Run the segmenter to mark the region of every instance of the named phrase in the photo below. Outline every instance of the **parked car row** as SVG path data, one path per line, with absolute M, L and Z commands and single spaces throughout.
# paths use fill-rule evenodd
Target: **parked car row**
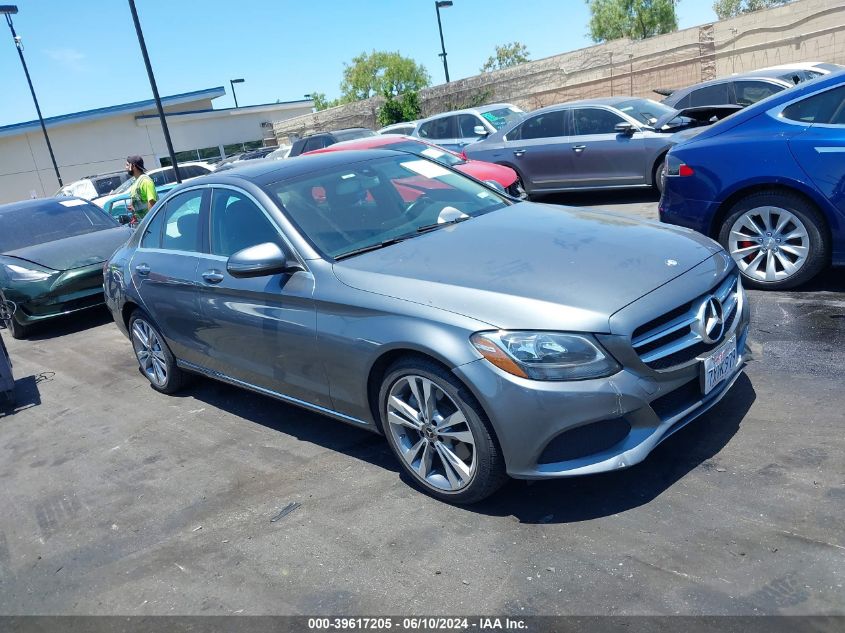
M 827 264 L 845 262 L 845 71 L 799 83 L 746 107 L 725 103 L 733 113 L 715 123 L 646 99 L 618 98 L 572 102 L 525 113 L 504 103 L 417 121 L 414 137 L 363 133 L 348 141 L 336 133 L 320 135 L 322 146 L 307 152 L 309 136 L 292 144 L 300 156 L 292 160 L 259 159 L 181 183 L 161 197 L 133 234 L 93 204 L 75 197 L 0 206 L 0 285 L 16 306 L 11 333 L 21 338 L 32 323 L 105 301 L 121 331 L 128 337 L 141 371 L 155 391 L 177 393 L 194 373 L 246 388 L 384 435 L 402 470 L 422 490 L 448 502 L 469 503 L 486 498 L 509 477 L 531 479 L 565 477 L 618 470 L 642 461 L 658 444 L 721 401 L 743 370 L 750 312 L 744 287 L 785 288 L 805 282 Z M 663 224 L 518 200 L 522 184 L 531 193 L 599 187 L 652 186 L 663 188 L 659 209 Z M 469 123 L 483 139 L 453 152 L 418 136 L 467 132 Z M 465 136 L 442 137 L 459 144 Z

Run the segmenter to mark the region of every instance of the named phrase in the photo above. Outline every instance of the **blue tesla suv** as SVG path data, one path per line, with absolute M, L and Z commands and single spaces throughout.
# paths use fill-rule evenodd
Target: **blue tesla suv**
M 747 287 L 784 290 L 805 283 L 829 265 L 845 265 L 845 72 L 838 72 L 786 90 L 740 111 L 674 147 L 667 156 L 665 188 L 659 204 L 661 221 L 690 228 L 718 240 L 737 263 Z

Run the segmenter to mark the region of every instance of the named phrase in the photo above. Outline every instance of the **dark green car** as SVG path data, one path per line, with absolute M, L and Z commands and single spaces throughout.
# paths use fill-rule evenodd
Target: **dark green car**
M 0 205 L 0 285 L 7 299 L 15 304 L 16 308 L 10 327 L 13 338 L 25 338 L 31 325 L 63 315 L 103 304 L 103 264 L 113 252 L 131 236 L 131 230 L 122 226 L 97 206 L 78 198 L 47 198 Z

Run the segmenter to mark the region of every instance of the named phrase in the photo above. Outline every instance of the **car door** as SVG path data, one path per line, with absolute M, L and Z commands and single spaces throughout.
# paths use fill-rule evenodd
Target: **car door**
M 620 123 L 632 123 L 621 115 L 608 108 L 593 106 L 573 108 L 573 133 L 569 141 L 572 154 L 573 166 L 570 178 L 566 185 L 573 188 L 618 187 L 641 185 L 646 183 L 645 147 L 642 132 L 634 125 L 634 134 L 618 133 L 614 127 Z
M 450 115 L 434 119 L 427 122 L 420 126 L 419 135 L 422 138 L 447 149 L 462 151 L 458 145 L 457 132 L 457 117 Z
M 508 162 L 516 167 L 530 191 L 552 190 L 566 187 L 572 177 L 573 163 L 573 153 L 567 129 L 568 110 L 563 109 L 543 112 L 529 117 L 505 136 L 503 155 L 494 162 Z
M 329 392 L 324 370 L 315 353 L 316 313 L 313 297 L 314 277 L 308 270 L 250 278 L 235 278 L 226 271 L 228 257 L 245 248 L 273 241 L 289 252 L 293 251 L 271 217 L 248 192 L 235 188 L 215 186 L 211 197 L 207 252 L 202 256 L 196 273 L 202 326 L 199 335 L 203 343 L 206 357 L 203 364 L 207 368 L 252 385 L 321 406 L 330 406 Z
M 141 239 L 130 263 L 131 276 L 145 309 L 156 324 L 176 357 L 191 362 L 196 362 L 201 358 L 196 333 L 196 317 L 199 308 L 196 290 L 196 273 L 200 252 L 202 218 L 210 191 L 201 187 L 179 193 L 158 209 L 152 219 L 143 226 Z
M 831 202 L 845 220 L 845 87 L 840 86 L 806 98 L 789 106 L 783 110 L 782 117 L 787 120 L 810 124 L 804 131 L 790 138 L 789 146 L 798 163 L 815 185 Z

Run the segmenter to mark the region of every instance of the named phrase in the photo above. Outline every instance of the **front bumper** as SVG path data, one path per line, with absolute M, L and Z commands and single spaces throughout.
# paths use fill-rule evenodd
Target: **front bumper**
M 454 368 L 457 376 L 470 386 L 490 419 L 499 440 L 509 476 L 522 479 L 556 478 L 605 472 L 626 468 L 643 461 L 658 444 L 717 404 L 730 389 L 741 373 L 745 362 L 749 317 L 747 302 L 725 339 L 735 334 L 739 357 L 734 372 L 705 397 L 699 386 L 701 361 L 670 372 L 654 372 L 627 367 L 611 377 L 573 382 L 547 382 L 526 380 L 505 373 L 483 359 Z
M 102 278 L 102 262 L 94 265 L 83 268 L 66 271 L 44 283 L 40 282 L 27 282 L 5 290 L 7 298 L 15 303 L 17 307 L 14 318 L 24 326 L 102 305 L 104 301 Z

